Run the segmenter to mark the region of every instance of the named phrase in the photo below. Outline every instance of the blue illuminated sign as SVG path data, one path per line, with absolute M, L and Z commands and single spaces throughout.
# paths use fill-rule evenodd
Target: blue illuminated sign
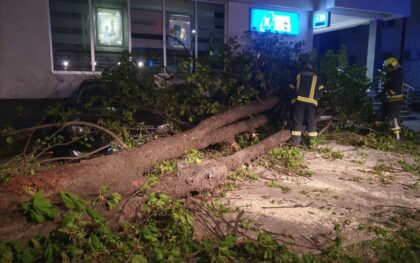
M 297 35 L 299 34 L 299 14 L 297 13 L 283 12 L 277 11 L 252 8 L 250 14 L 251 19 L 250 23 L 250 27 L 251 31 L 262 32 L 267 32 L 284 34 Z
M 318 11 L 314 13 L 313 18 L 313 28 L 322 28 L 329 27 L 330 25 L 330 13 L 325 11 Z

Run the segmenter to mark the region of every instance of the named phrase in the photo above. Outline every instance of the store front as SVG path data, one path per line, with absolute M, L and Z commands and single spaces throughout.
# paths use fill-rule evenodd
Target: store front
M 108 67 L 116 65 L 121 54 L 125 50 L 132 52 L 134 60 L 142 67 L 162 66 L 170 71 L 174 71 L 180 59 L 187 57 L 198 58 L 203 55 L 210 55 L 219 53 L 227 37 L 240 36 L 247 30 L 265 31 L 270 30 L 289 35 L 294 39 L 303 40 L 309 40 L 312 32 L 306 32 L 306 26 L 302 27 L 308 20 L 308 15 L 298 10 L 285 12 L 280 8 L 267 7 L 261 4 L 259 10 L 255 5 L 241 3 L 189 1 L 183 0 L 163 0 L 158 1 L 148 0 L 87 0 L 83 1 L 65 0 L 49 0 L 49 7 L 51 40 L 53 63 L 52 72 L 66 71 L 89 72 L 98 72 Z M 262 19 L 266 19 L 265 29 L 260 26 Z M 287 23 L 285 31 L 279 26 Z M 277 29 L 273 25 L 277 20 Z M 307 37 L 298 37 L 301 33 Z
M 2 0 L 0 4 L 0 99 L 47 98 L 63 98 L 69 95 L 83 79 L 98 75 L 104 68 L 116 66 L 123 51 L 127 50 L 132 53 L 134 62 L 140 67 L 162 67 L 169 71 L 174 71 L 181 60 L 187 58 L 198 58 L 220 52 L 223 45 L 230 37 L 240 37 L 247 31 L 251 30 L 281 34 L 290 42 L 304 41 L 304 51 L 312 51 L 314 31 L 324 27 L 334 28 L 333 23 L 324 25 L 325 15 L 316 11 L 329 11 L 337 15 L 377 13 L 375 8 L 380 8 L 383 13 L 397 13 L 403 16 L 407 8 L 400 10 L 388 10 L 386 4 L 389 0 L 376 0 L 382 5 L 365 5 L 366 1 L 356 0 L 349 6 L 348 1 L 334 0 L 299 1 L 291 0 L 196 0 L 76 0 Z M 407 7 L 408 0 L 402 0 L 400 6 Z M 315 15 L 321 20 L 314 23 Z
M 49 8 L 53 65 L 52 72 L 68 71 L 83 72 L 100 72 L 105 68 L 115 66 L 123 51 L 127 50 L 133 53 L 133 59 L 141 66 L 154 67 L 159 65 L 172 70 L 182 58 L 190 56 L 196 57 L 208 52 L 219 52 L 224 42 L 226 31 L 225 21 L 226 3 L 213 3 L 178 0 L 163 1 L 143 0 L 89 0 L 84 1 L 62 0 L 49 0 Z

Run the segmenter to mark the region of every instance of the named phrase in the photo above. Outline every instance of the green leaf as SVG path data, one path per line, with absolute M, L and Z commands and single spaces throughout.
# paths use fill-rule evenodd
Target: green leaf
M 47 218 L 53 220 L 56 216 L 56 211 L 49 199 L 45 198 L 41 189 L 40 191 L 36 192 L 31 200 L 27 202 L 23 202 L 21 205 L 22 210 L 28 221 L 38 223 L 43 222 Z
M 60 192 L 59 195 L 65 207 L 70 210 L 75 208 L 76 207 L 72 199 L 69 197 L 68 193 L 64 192 Z
M 86 213 L 90 216 L 92 220 L 94 220 L 95 223 L 101 223 L 105 221 L 105 220 L 102 216 L 97 213 L 92 209 L 90 208 L 86 208 Z
M 119 203 L 122 198 L 122 197 L 119 193 L 113 192 L 115 193 L 111 193 L 110 197 L 107 202 L 108 209 L 110 210 L 112 209 L 119 204 Z
M 89 238 L 89 242 L 92 248 L 95 249 L 99 249 L 103 248 L 103 244 L 98 237 L 95 234 L 91 234 Z
M 32 211 L 30 215 L 31 220 L 30 220 L 31 222 L 40 223 L 44 221 L 45 221 L 45 217 L 42 214 Z
M 53 207 L 50 208 L 44 211 L 44 213 L 47 218 L 52 220 L 55 219 L 57 212 Z
M 110 189 L 108 186 L 103 186 L 101 187 L 99 193 L 100 191 L 100 195 L 103 195 L 109 193 Z
M 59 195 L 62 201 L 66 208 L 70 210 L 74 209 L 78 211 L 81 211 L 85 209 L 86 205 L 86 201 L 82 199 L 77 195 L 73 193 L 69 192 L 60 192 Z
M 32 202 L 35 209 L 43 211 L 44 209 L 48 209 L 48 208 L 52 207 L 52 205 L 50 201 L 43 196 L 43 191 L 41 190 L 37 192 L 36 192 L 33 198 Z
M 159 195 L 159 199 L 166 203 L 169 202 L 170 199 L 168 195 L 162 193 L 160 194 Z
M 145 256 L 141 255 L 134 255 L 131 260 L 131 263 L 146 263 L 148 262 Z
M 80 213 L 72 211 L 71 211 L 63 218 L 60 225 L 62 226 L 60 227 L 66 227 L 70 224 L 71 224 L 75 223 L 76 219 L 80 214 Z

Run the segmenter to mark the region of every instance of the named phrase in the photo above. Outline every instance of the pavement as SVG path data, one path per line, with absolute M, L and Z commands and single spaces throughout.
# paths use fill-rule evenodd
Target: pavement
M 229 192 L 222 202 L 233 209 L 237 208 L 245 212 L 244 217 L 259 227 L 278 236 L 291 237 L 289 241 L 295 249 L 305 251 L 305 246 L 309 246 L 308 240 L 314 240 L 320 244 L 328 241 L 325 237 L 333 236 L 334 226 L 338 224 L 345 226 L 342 234 L 346 237 L 345 241 L 346 245 L 359 242 L 371 238 L 371 232 L 362 230 L 362 226 L 381 226 L 385 224 L 393 217 L 407 210 L 414 210 L 420 207 L 420 201 L 418 189 L 414 186 L 418 180 L 415 172 L 406 172 L 401 165 L 407 163 L 414 165 L 419 161 L 412 157 L 399 154 L 368 149 L 364 149 L 330 143 L 327 147 L 343 153 L 345 157 L 335 160 L 327 159 L 314 152 L 305 152 L 305 158 L 309 170 L 314 174 L 310 177 L 297 176 L 258 166 L 249 169 L 258 175 L 258 180 L 245 180 L 237 182 L 238 189 Z M 269 181 L 276 181 L 278 187 L 270 187 Z
M 414 120 L 406 120 L 402 122 L 403 125 L 412 130 L 415 132 L 420 132 L 420 112 L 411 112 L 410 115 L 414 115 L 418 117 Z

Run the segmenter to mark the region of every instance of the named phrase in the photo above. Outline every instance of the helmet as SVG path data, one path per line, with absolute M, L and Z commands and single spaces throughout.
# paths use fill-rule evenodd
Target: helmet
M 307 63 L 305 66 L 304 70 L 307 71 L 313 71 L 313 65 L 311 63 Z
M 390 58 L 387 58 L 384 62 L 382 66 L 385 68 L 386 67 L 390 68 L 394 68 L 398 66 L 399 64 L 397 59 L 393 57 L 388 57 Z

